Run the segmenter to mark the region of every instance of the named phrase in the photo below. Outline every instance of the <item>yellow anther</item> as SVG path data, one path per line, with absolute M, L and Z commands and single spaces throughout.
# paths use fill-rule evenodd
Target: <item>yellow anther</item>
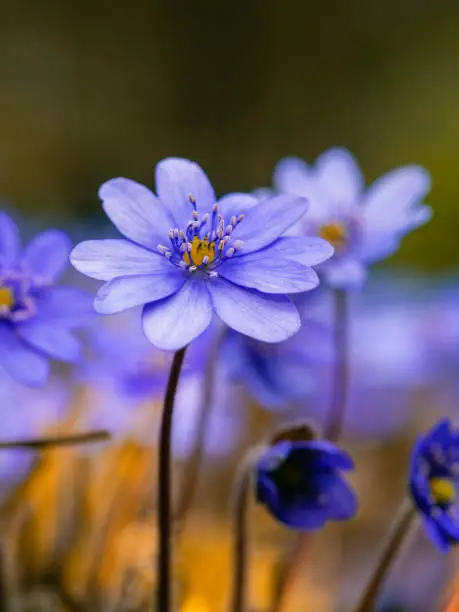
M 0 308 L 2 307 L 6 307 L 7 309 L 11 309 L 14 304 L 14 295 L 12 290 L 6 287 L 0 287 Z
M 338 248 L 344 246 L 347 241 L 348 237 L 348 233 L 346 228 L 343 224 L 339 223 L 331 223 L 322 225 L 319 230 L 319 235 L 326 240 L 333 246 Z
M 457 493 L 456 492 L 456 488 L 454 484 L 450 479 L 446 478 L 432 478 L 430 481 L 430 485 L 431 491 L 436 503 L 441 504 L 449 504 L 455 501 Z
M 210 242 L 206 239 L 199 239 L 196 235 L 192 241 L 191 253 L 185 252 L 183 256 L 183 259 L 187 265 L 191 265 L 191 263 L 198 267 L 202 265 L 205 257 L 209 258 L 208 259 L 207 263 L 211 263 L 215 258 L 215 242 Z

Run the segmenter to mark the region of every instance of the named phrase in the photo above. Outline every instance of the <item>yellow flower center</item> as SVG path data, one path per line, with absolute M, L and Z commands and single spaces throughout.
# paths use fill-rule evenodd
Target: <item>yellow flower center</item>
M 209 242 L 207 238 L 201 239 L 194 235 L 192 242 L 192 247 L 190 252 L 185 252 L 183 256 L 183 261 L 188 265 L 194 264 L 196 266 L 206 265 L 215 260 L 215 242 Z
M 10 289 L 6 287 L 0 287 L 0 309 L 4 308 L 8 309 L 8 310 L 12 308 L 14 304 L 14 298 L 13 291 Z
M 432 478 L 430 481 L 430 485 L 431 491 L 436 503 L 441 504 L 450 504 L 454 502 L 456 498 L 456 488 L 454 484 L 450 479 L 446 478 Z
M 348 237 L 348 233 L 346 227 L 342 223 L 338 223 L 323 224 L 319 229 L 319 236 L 326 240 L 335 247 L 340 247 L 344 246 L 347 241 Z

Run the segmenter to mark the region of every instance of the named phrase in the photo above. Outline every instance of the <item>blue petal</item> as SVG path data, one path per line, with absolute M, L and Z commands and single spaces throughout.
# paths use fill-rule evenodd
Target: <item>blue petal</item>
M 49 363 L 46 357 L 30 348 L 18 338 L 13 327 L 6 323 L 0 323 L 0 363 L 9 375 L 17 381 L 30 386 L 43 386 L 48 378 L 49 374 Z
M 311 440 L 313 441 L 303 443 L 304 449 L 310 452 L 317 454 L 318 458 L 317 459 L 322 467 L 328 467 L 345 470 L 349 470 L 354 469 L 354 461 L 350 455 L 336 446 L 332 443 L 325 440 Z
M 241 253 L 246 254 L 263 248 L 271 244 L 304 215 L 308 206 L 307 201 L 303 198 L 296 196 L 284 194 L 265 201 L 255 206 L 246 214 L 244 219 L 234 230 L 232 236 L 234 240 L 242 240 L 243 244 Z
M 311 290 L 318 286 L 320 280 L 314 270 L 294 261 L 281 258 L 271 253 L 271 247 L 267 249 L 246 255 L 237 256 L 227 260 L 219 267 L 218 271 L 220 276 L 238 285 L 266 293 L 277 294 L 298 293 Z
M 259 253 L 265 253 L 269 250 L 270 255 L 295 261 L 306 266 L 315 266 L 329 259 L 334 253 L 333 247 L 326 241 L 317 237 L 282 237 L 277 240 L 266 249 Z
M 326 495 L 328 500 L 326 505 L 329 519 L 342 521 L 352 519 L 357 512 L 358 506 L 358 501 L 354 492 L 346 482 L 338 476 L 334 485 L 328 489 Z
M 103 209 L 112 222 L 123 235 L 134 242 L 151 249 L 155 250 L 158 244 L 167 243 L 169 230 L 173 225 L 173 221 L 165 207 L 147 187 L 126 178 L 115 178 L 104 183 L 99 190 L 99 196 L 103 202 Z
M 279 161 L 275 168 L 273 180 L 276 191 L 310 197 L 315 181 L 315 177 L 314 173 L 307 163 L 301 159 L 296 157 L 288 157 Z
M 155 172 L 156 190 L 161 202 L 166 206 L 176 225 L 180 229 L 184 229 L 187 223 L 192 217 L 193 208 L 189 198 L 190 194 L 194 198 L 201 218 L 206 213 L 210 213 L 216 201 L 215 193 L 206 175 L 199 165 L 189 160 L 180 158 L 166 158 L 157 164 Z
M 89 293 L 80 289 L 69 287 L 53 287 L 40 293 L 36 299 L 37 315 L 41 321 L 47 321 L 54 324 L 58 324 L 64 327 L 71 328 L 79 327 L 89 322 L 94 318 L 95 314 L 93 306 L 93 296 Z
M 435 546 L 442 552 L 445 553 L 449 552 L 451 546 L 449 540 L 444 536 L 442 532 L 437 525 L 434 520 L 426 517 L 423 522 L 423 526 L 426 533 Z
M 40 321 L 31 320 L 17 325 L 16 329 L 20 338 L 37 350 L 52 358 L 70 363 L 74 363 L 78 361 L 81 355 L 81 346 L 79 341 L 67 329 L 61 328 L 51 323 L 46 324 Z
M 274 509 L 273 514 L 277 519 L 288 527 L 296 530 L 313 531 L 323 528 L 327 520 L 327 516 L 323 509 L 312 507 L 299 503 L 294 505 L 292 504 L 284 504 L 280 503 L 277 509 Z
M 364 182 L 362 174 L 356 160 L 350 152 L 343 148 L 333 148 L 326 151 L 319 156 L 315 163 L 315 169 L 317 173 L 320 186 L 329 199 L 341 207 L 345 207 L 349 210 L 353 205 L 357 204 L 364 186 Z
M 252 290 L 244 289 L 222 279 L 213 279 L 208 284 L 215 312 L 228 326 L 245 335 L 267 342 L 280 342 L 295 334 L 299 329 L 301 324 L 299 315 L 295 307 L 288 298 L 281 296 L 269 296 Z
M 268 506 L 271 510 L 275 510 L 279 504 L 279 499 L 278 492 L 274 484 L 271 479 L 262 472 L 258 472 L 256 476 L 256 497 L 258 501 Z
M 367 226 L 371 226 L 372 230 L 378 229 L 380 230 L 395 229 L 400 221 L 401 215 L 405 215 L 407 211 L 422 200 L 429 191 L 431 182 L 429 173 L 423 167 L 411 165 L 399 168 L 387 173 L 374 182 L 366 191 L 363 206 L 364 216 Z
M 0 262 L 9 265 L 15 262 L 19 258 L 20 242 L 19 230 L 15 222 L 4 212 L 0 212 Z
M 71 262 L 76 269 L 87 276 L 100 280 L 109 281 L 120 276 L 137 275 L 173 271 L 173 265 L 163 256 L 145 249 L 127 240 L 117 239 L 108 239 L 104 240 L 97 240 L 85 241 L 77 245 L 70 254 Z
M 218 205 L 219 211 L 227 222 L 227 224 L 233 215 L 237 217 L 241 214 L 247 214 L 251 209 L 259 204 L 260 200 L 255 195 L 244 193 L 231 193 L 224 196 L 218 200 Z
M 69 254 L 72 247 L 72 242 L 66 233 L 58 230 L 47 230 L 37 235 L 28 245 L 25 250 L 24 256 L 28 267 L 34 274 L 45 280 L 56 281 L 67 267 L 69 263 Z
M 143 330 L 149 341 L 158 348 L 165 350 L 177 350 L 185 346 L 206 330 L 212 320 L 212 306 L 210 297 L 204 282 L 192 278 L 175 294 L 156 303 L 146 305 L 142 316 Z
M 169 265 L 170 271 L 166 273 L 118 277 L 105 284 L 98 290 L 94 303 L 95 310 L 100 314 L 114 314 L 136 306 L 147 304 L 167 297 L 175 293 L 184 285 L 186 278 L 184 271 Z

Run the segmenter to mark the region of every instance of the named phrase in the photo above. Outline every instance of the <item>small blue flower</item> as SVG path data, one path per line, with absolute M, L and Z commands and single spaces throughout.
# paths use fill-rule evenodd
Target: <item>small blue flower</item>
M 90 295 L 78 289 L 54 286 L 68 264 L 68 256 L 72 245 L 66 233 L 55 230 L 49 230 L 39 234 L 21 251 L 19 232 L 17 226 L 9 216 L 0 211 L 0 363 L 10 376 L 28 385 L 39 386 L 45 383 L 49 373 L 49 358 L 70 362 L 76 362 L 80 355 L 80 344 L 72 331 L 86 322 L 91 315 Z
M 275 518 L 292 529 L 309 531 L 322 528 L 327 521 L 341 521 L 351 519 L 357 511 L 357 498 L 341 475 L 340 471 L 353 469 L 353 462 L 349 455 L 329 442 L 317 440 L 303 441 L 292 441 L 282 440 L 264 450 L 256 466 L 256 492 L 257 500 L 262 503 Z
M 296 225 L 293 232 L 300 235 L 319 236 L 329 241 L 335 247 L 335 256 L 322 268 L 327 281 L 331 286 L 344 289 L 361 285 L 365 279 L 367 266 L 391 255 L 398 250 L 402 237 L 410 231 L 426 223 L 431 218 L 431 208 L 419 204 L 430 189 L 430 175 L 423 167 L 412 165 L 398 168 L 384 175 L 365 190 L 363 177 L 354 157 L 346 149 L 334 148 L 324 152 L 311 167 L 299 158 L 287 158 L 279 161 L 274 174 L 274 188 L 280 193 L 298 194 L 309 199 L 310 207 L 307 217 Z
M 418 509 L 423 514 L 425 531 L 435 545 L 443 552 L 448 552 L 452 544 L 459 542 L 459 498 L 458 494 L 459 478 L 459 431 L 453 428 L 448 419 L 442 419 L 428 433 L 418 439 L 412 455 L 410 475 L 410 488 L 412 497 Z
M 306 201 L 299 196 L 281 195 L 260 204 L 254 196 L 243 194 L 230 194 L 216 202 L 215 193 L 207 177 L 198 165 L 185 159 L 167 158 L 156 166 L 157 197 L 146 187 L 124 178 L 113 179 L 102 185 L 99 193 L 106 213 L 126 240 L 85 241 L 76 247 L 71 256 L 72 263 L 81 272 L 95 279 L 106 281 L 96 296 L 95 307 L 100 314 L 113 314 L 138 305 L 144 305 L 142 317 L 144 332 L 152 344 L 160 349 L 176 350 L 188 344 L 209 326 L 214 313 L 230 327 L 241 333 L 266 342 L 277 342 L 292 336 L 301 326 L 297 310 L 287 295 L 307 291 L 318 286 L 318 277 L 310 266 L 323 262 L 331 256 L 333 250 L 326 241 L 315 238 L 281 238 L 282 234 L 302 217 L 307 207 Z

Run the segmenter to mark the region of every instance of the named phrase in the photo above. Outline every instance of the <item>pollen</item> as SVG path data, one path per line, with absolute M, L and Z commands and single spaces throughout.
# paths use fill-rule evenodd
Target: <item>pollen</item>
M 456 488 L 454 484 L 450 479 L 446 478 L 432 478 L 430 481 L 430 486 L 432 494 L 437 504 L 450 504 L 454 502 L 456 498 Z
M 332 223 L 328 224 L 325 224 L 320 227 L 319 232 L 320 237 L 328 241 L 333 246 L 338 248 L 343 246 L 346 244 L 348 237 L 348 233 L 346 227 L 341 223 Z
M 205 265 L 215 260 L 215 242 L 209 242 L 207 238 L 201 239 L 197 236 L 194 236 L 191 245 L 191 251 L 183 253 L 183 259 L 186 264 L 189 265 L 193 264 L 198 267 L 203 264 Z
M 12 308 L 14 304 L 14 296 L 13 292 L 10 288 L 6 287 L 0 287 L 0 310 L 5 308 L 8 310 Z

